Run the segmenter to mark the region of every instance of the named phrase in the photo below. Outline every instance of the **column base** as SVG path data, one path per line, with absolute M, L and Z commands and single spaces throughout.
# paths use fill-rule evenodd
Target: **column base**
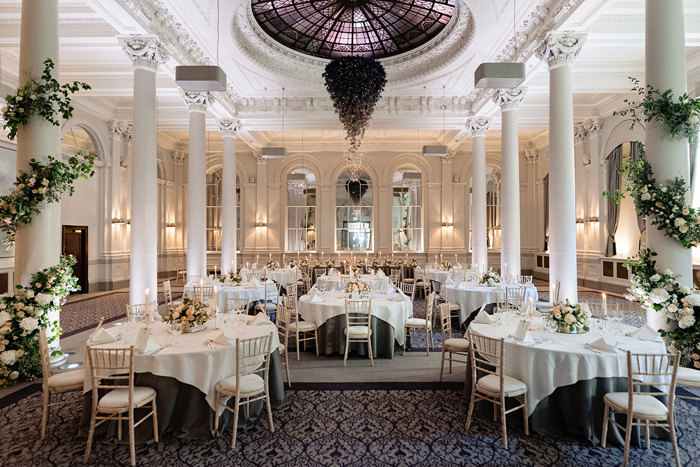
M 56 368 L 62 365 L 67 362 L 68 356 L 64 353 L 62 353 L 57 355 L 50 358 L 50 367 L 52 368 Z M 55 350 L 60 350 L 60 348 L 56 349 L 52 349 Z

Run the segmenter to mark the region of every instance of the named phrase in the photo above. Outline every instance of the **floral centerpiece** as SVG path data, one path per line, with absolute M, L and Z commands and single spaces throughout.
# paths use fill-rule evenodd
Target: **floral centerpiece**
M 364 267 L 366 266 L 366 262 L 364 258 L 360 258 L 356 260 L 356 266 L 359 267 Z
M 409 261 L 408 266 L 413 268 L 418 267 L 418 261 L 414 258 Z
M 162 319 L 167 323 L 179 323 L 183 325 L 183 332 L 192 332 L 204 325 L 209 318 L 208 308 L 202 302 L 189 298 L 185 298 L 182 304 L 169 309 Z
M 563 333 L 581 333 L 589 331 L 588 323 L 589 317 L 588 313 L 583 310 L 579 304 L 571 304 L 568 299 L 564 302 L 555 304 L 553 308 L 549 313 L 545 319 L 551 320 L 557 324 L 557 331 Z
M 369 293 L 371 290 L 370 286 L 366 283 L 362 281 L 351 281 L 353 282 L 348 282 L 345 289 L 346 293 Z
M 491 287 L 496 286 L 494 285 L 500 284 L 501 280 L 501 276 L 499 275 L 497 271 L 491 268 L 486 273 L 482 275 L 481 279 L 479 280 L 479 284 L 484 285 Z
M 275 270 L 279 268 L 279 262 L 276 260 L 271 260 L 266 264 L 266 268 L 269 270 Z
M 321 264 L 321 260 L 317 257 L 315 257 L 313 261 L 314 262 L 314 266 L 320 266 Z
M 336 264 L 334 258 L 329 258 L 325 260 L 325 266 L 328 267 L 332 267 L 336 266 Z
M 222 283 L 238 283 L 242 282 L 242 277 L 238 274 L 233 271 L 230 271 L 224 274 L 223 274 L 219 277 L 219 281 Z
M 298 262 L 295 260 L 290 260 L 287 262 L 287 266 L 290 268 L 292 268 L 298 266 Z
M 450 271 L 452 268 L 452 264 L 448 261 L 442 261 L 440 265 L 440 268 L 444 271 Z
M 309 260 L 307 258 L 303 258 L 302 260 L 301 258 L 299 265 L 302 267 L 308 267 L 309 263 Z
M 61 330 L 56 321 L 52 321 L 50 316 L 60 312 L 60 306 L 70 292 L 79 290 L 77 279 L 72 275 L 75 259 L 71 256 L 61 258 L 59 264 L 32 274 L 30 285 L 26 287 L 18 285 L 14 295 L 0 297 L 0 388 L 19 382 L 33 380 L 41 376 L 42 371 L 38 343 L 38 335 L 42 327 L 50 328 L 53 334 L 48 340 L 50 345 L 60 334 Z M 52 351 L 52 355 L 60 354 L 60 351 Z
M 372 267 L 379 267 L 381 264 L 379 258 L 375 257 L 376 258 L 373 258 L 371 263 Z
M 393 261 L 390 257 L 386 257 L 384 260 L 384 266 L 391 266 L 393 265 Z
M 394 263 L 398 266 L 402 266 L 405 265 L 405 260 L 403 259 L 399 259 Z

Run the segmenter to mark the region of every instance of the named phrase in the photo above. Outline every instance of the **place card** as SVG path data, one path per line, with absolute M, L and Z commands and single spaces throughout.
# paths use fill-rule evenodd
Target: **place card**
M 519 322 L 515 332 L 514 331 L 513 337 L 517 340 L 522 341 L 526 338 L 530 323 L 526 320 L 521 320 Z
M 134 348 L 139 351 L 143 351 L 146 347 L 149 339 L 151 335 L 152 331 L 151 329 L 145 327 L 140 330 L 134 345 Z

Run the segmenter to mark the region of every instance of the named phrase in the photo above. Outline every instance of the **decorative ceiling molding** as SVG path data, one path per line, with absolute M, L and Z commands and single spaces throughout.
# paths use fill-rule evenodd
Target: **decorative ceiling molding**
M 174 165 L 179 166 L 185 165 L 184 164 L 184 162 L 186 157 L 186 153 L 183 151 L 172 151 L 170 152 L 171 160 L 172 160 Z
M 468 120 L 466 125 L 473 136 L 485 136 L 488 130 L 491 123 L 491 119 L 486 117 L 475 117 Z

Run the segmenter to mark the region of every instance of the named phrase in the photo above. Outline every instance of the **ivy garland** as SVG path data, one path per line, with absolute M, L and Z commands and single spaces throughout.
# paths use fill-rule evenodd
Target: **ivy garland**
M 612 197 L 618 205 L 625 193 L 629 193 L 634 200 L 636 210 L 649 218 L 652 224 L 664 231 L 665 235 L 678 241 L 686 248 L 691 248 L 700 244 L 700 214 L 688 204 L 687 199 L 688 188 L 684 179 L 676 177 L 670 184 L 666 186 L 656 183 L 651 165 L 644 157 L 645 153 L 643 144 L 637 142 L 641 156 L 639 161 L 626 160 L 619 172 L 623 178 L 623 188 L 614 192 L 604 192 L 603 195 Z
M 50 344 L 62 333 L 57 321 L 50 321 L 49 314 L 60 310 L 61 304 L 71 292 L 79 290 L 77 279 L 73 274 L 74 256 L 65 256 L 60 259 L 59 264 L 32 274 L 30 286 L 26 287 L 18 285 L 14 295 L 0 297 L 0 388 L 20 382 L 34 380 L 42 375 L 41 361 L 38 344 L 38 335 L 42 327 L 50 327 L 55 334 L 48 340 Z M 60 350 L 52 353 L 59 354 Z
M 31 76 L 24 85 L 18 89 L 15 95 L 6 95 L 6 106 L 2 108 L 2 114 L 5 121 L 4 128 L 9 130 L 8 137 L 11 141 L 15 138 L 19 127 L 26 125 L 32 115 L 39 115 L 55 126 L 59 127 L 60 123 L 55 114 L 59 112 L 64 121 L 70 118 L 74 109 L 71 103 L 70 95 L 82 89 L 87 90 L 92 88 L 86 83 L 75 81 L 61 85 L 52 75 L 54 64 L 51 59 L 45 59 L 44 64 L 44 70 L 39 80 Z
M 671 89 L 662 93 L 651 85 L 641 86 L 637 78 L 629 77 L 633 84 L 632 91 L 637 93 L 640 100 L 624 99 L 625 104 L 631 105 L 629 109 L 614 112 L 613 115 L 625 116 L 629 114 L 634 119 L 630 129 L 634 128 L 636 123 L 649 122 L 656 118 L 671 136 L 683 135 L 689 140 L 693 140 L 697 135 L 700 128 L 700 98 L 692 98 L 686 92 L 675 100 Z
M 93 166 L 96 155 L 86 155 L 79 152 L 65 163 L 49 156 L 47 164 L 43 164 L 35 159 L 31 159 L 29 172 L 20 171 L 14 183 L 15 189 L 8 195 L 0 196 L 0 231 L 6 235 L 3 243 L 7 245 L 13 245 L 18 226 L 30 224 L 33 217 L 41 212 L 41 206 L 45 203 L 58 202 L 63 194 L 68 193 L 71 197 L 74 192 L 74 182 L 79 178 L 88 178 L 94 174 Z

